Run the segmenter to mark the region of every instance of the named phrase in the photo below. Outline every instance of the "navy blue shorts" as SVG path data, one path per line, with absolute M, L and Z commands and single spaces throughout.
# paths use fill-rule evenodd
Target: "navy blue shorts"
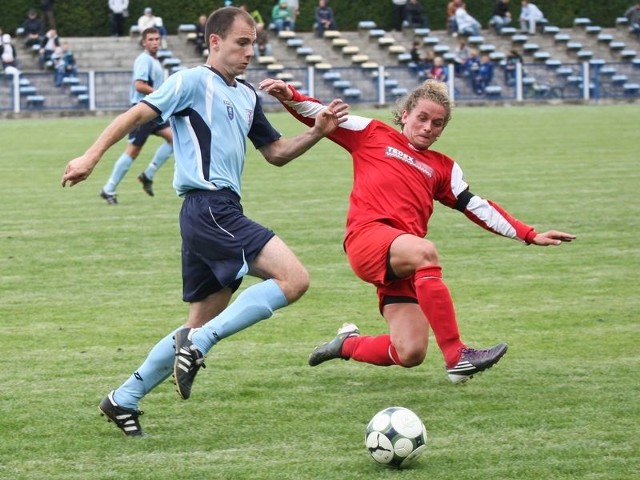
M 170 127 L 169 121 L 161 123 L 157 123 L 157 121 L 153 120 L 142 125 L 130 132 L 128 137 L 129 143 L 139 147 L 142 147 L 146 142 L 149 136 L 153 134 L 156 135 L 160 131 Z
M 217 191 L 194 190 L 186 193 L 180 213 L 180 225 L 182 240 L 183 301 L 188 302 L 201 301 L 210 295 L 226 287 L 231 288 L 234 292 L 239 287 L 243 276 L 247 274 L 248 268 L 270 239 L 276 236 L 272 231 L 244 216 L 239 196 L 229 189 L 222 189 Z

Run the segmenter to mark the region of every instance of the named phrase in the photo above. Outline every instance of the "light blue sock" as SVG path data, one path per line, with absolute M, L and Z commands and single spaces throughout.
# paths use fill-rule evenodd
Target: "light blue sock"
M 111 176 L 103 188 L 104 191 L 109 194 L 115 194 L 117 187 L 128 171 L 134 161 L 134 159 L 126 153 L 123 153 L 119 158 L 114 165 L 113 170 Z
M 192 342 L 204 355 L 219 341 L 236 333 L 264 319 L 271 317 L 273 311 L 286 306 L 288 302 L 284 294 L 276 282 L 270 279 L 247 288 L 222 312 L 193 333 Z
M 173 152 L 173 148 L 171 144 L 166 142 L 159 146 L 154 155 L 151 162 L 148 166 L 144 172 L 145 176 L 150 180 L 152 180 L 155 174 L 160 167 L 166 162 Z
M 126 408 L 137 409 L 139 401 L 154 388 L 172 374 L 175 356 L 174 343 L 173 337 L 177 328 L 157 343 L 151 350 L 143 363 L 114 393 L 114 399 L 117 404 Z

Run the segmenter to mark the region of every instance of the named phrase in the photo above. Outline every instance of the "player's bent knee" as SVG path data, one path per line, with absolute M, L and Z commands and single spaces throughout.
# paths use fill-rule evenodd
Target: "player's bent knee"
M 426 351 L 423 349 L 411 349 L 403 352 L 397 351 L 400 362 L 400 366 L 407 368 L 415 367 L 421 365 L 424 361 L 426 357 Z

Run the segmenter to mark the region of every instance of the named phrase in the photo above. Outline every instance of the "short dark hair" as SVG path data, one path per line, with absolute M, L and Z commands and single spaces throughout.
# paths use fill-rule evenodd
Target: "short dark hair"
M 208 46 L 210 35 L 215 34 L 224 39 L 227 35 L 236 17 L 241 16 L 247 23 L 247 24 L 255 26 L 255 22 L 252 16 L 245 10 L 235 7 L 223 7 L 216 10 L 208 17 L 205 29 L 205 37 Z
M 147 36 L 151 34 L 155 34 L 159 33 L 159 30 L 155 27 L 148 27 L 150 28 L 146 28 L 142 33 L 142 39 L 146 39 Z

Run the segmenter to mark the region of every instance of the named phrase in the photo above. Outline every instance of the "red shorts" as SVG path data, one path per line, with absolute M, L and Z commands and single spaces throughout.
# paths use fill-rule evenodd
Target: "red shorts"
M 413 276 L 403 279 L 389 279 L 387 275 L 388 271 L 388 257 L 391 244 L 398 236 L 408 233 L 377 221 L 364 226 L 355 231 L 349 233 L 346 238 L 344 244 L 348 260 L 354 273 L 363 280 L 376 286 L 379 300 L 380 311 L 382 311 L 384 297 L 405 297 L 416 299 L 416 295 Z

